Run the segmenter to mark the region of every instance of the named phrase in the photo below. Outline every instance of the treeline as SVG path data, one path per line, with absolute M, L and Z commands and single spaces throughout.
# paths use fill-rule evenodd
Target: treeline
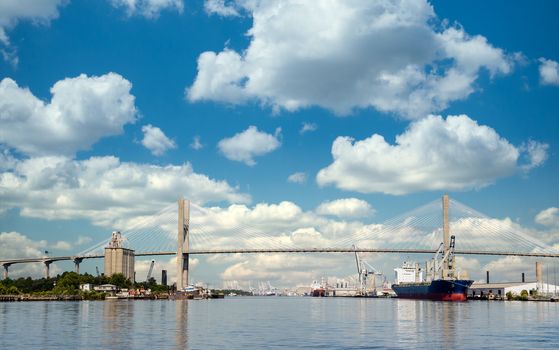
M 53 278 L 32 279 L 31 277 L 14 279 L 6 279 L 0 282 L 0 295 L 11 294 L 67 295 L 77 295 L 81 294 L 92 299 L 100 298 L 103 293 L 89 292 L 83 292 L 78 288 L 82 284 L 90 284 L 94 285 L 113 284 L 119 288 L 150 289 L 154 292 L 167 292 L 169 287 L 156 284 L 155 278 L 150 278 L 148 282 L 134 283 L 129 279 L 125 278 L 123 274 L 115 274 L 109 277 L 103 275 L 99 276 L 94 276 L 90 274 L 80 274 L 73 272 L 65 272 Z

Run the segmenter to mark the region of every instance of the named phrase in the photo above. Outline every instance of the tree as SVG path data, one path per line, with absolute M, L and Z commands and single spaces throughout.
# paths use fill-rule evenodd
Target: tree
M 131 286 L 132 284 L 130 280 L 124 277 L 124 275 L 120 273 L 118 273 L 112 275 L 109 280 L 109 283 L 115 285 L 120 288 L 126 288 Z

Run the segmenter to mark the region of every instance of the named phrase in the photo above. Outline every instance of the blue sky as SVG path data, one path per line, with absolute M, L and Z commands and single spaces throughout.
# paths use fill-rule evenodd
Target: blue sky
M 523 2 L 420 1 L 354 2 L 261 2 L 113 0 L 100 1 L 50 0 L 0 3 L 0 123 L 0 203 L 0 256 L 17 257 L 45 251 L 60 254 L 78 251 L 107 237 L 114 228 L 123 229 L 139 215 L 149 215 L 182 195 L 205 207 L 216 206 L 225 212 L 231 204 L 245 205 L 255 217 L 257 204 L 267 207 L 267 215 L 285 215 L 277 205 L 286 200 L 306 214 L 334 218 L 340 222 L 379 223 L 446 194 L 494 218 L 511 220 L 551 246 L 559 244 L 558 162 L 559 47 L 552 38 L 559 28 L 554 16 L 559 6 L 555 1 Z M 280 276 L 270 268 L 242 270 L 259 258 L 246 257 L 209 265 L 199 279 L 270 279 L 280 284 L 296 284 L 328 272 L 317 267 L 307 276 L 286 266 L 294 278 Z M 297 216 L 289 232 L 313 226 Z M 316 208 L 325 203 L 334 211 L 326 215 Z M 316 226 L 317 233 L 326 238 L 329 229 Z M 495 270 L 511 262 L 498 259 Z M 37 275 L 40 268 L 20 271 Z M 487 262 L 475 262 L 481 272 Z M 192 147 L 196 137 L 201 146 Z

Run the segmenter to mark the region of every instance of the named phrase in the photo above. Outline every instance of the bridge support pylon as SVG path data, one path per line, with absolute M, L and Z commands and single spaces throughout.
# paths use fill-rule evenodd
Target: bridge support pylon
M 190 201 L 183 198 L 178 200 L 178 238 L 177 261 L 177 290 L 183 290 L 188 284 L 189 260 L 189 228 L 190 206 Z
M 45 273 L 45 277 L 46 279 L 50 278 L 50 263 L 51 265 L 52 261 L 48 260 L 43 261 L 43 262 L 45 266 L 44 273 Z
M 4 263 L 6 264 L 3 264 L 4 269 L 3 276 L 3 280 L 8 279 L 9 275 L 8 274 L 9 266 L 12 264 Z
M 73 260 L 73 261 L 75 265 L 75 271 L 78 275 L 80 272 L 80 264 L 83 260 L 83 258 L 75 257 Z

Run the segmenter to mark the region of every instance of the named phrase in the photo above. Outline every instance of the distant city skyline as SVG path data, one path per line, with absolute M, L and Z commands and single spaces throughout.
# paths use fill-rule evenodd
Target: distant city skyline
M 326 2 L 272 1 L 37 0 L 0 3 L 0 259 L 77 253 L 173 203 L 182 196 L 212 213 L 208 218 L 210 226 L 222 221 L 256 223 L 293 239 L 322 240 L 337 234 L 352 234 L 363 226 L 380 223 L 447 194 L 505 224 L 514 226 L 559 250 L 559 143 L 559 45 L 549 37 L 559 29 L 555 16 L 559 8 L 555 1 L 528 2 L 480 1 L 338 1 Z M 276 287 L 308 284 L 324 275 L 344 278 L 355 273 L 351 256 L 269 254 L 196 257 L 191 262 L 193 280 L 220 283 L 269 281 Z M 462 262 L 473 268 L 472 278 L 483 279 L 487 269 L 504 280 L 518 278 L 519 272 L 533 273 L 534 259 L 467 257 Z M 370 256 L 366 258 L 389 275 L 405 256 Z M 10 276 L 42 276 L 42 265 L 13 265 Z M 174 258 L 158 258 L 156 268 L 169 270 L 170 281 L 174 280 Z M 151 259 L 136 261 L 137 275 L 146 275 Z M 72 269 L 71 263 L 53 263 L 50 274 Z M 87 261 L 80 271 L 92 273 L 102 262 Z

